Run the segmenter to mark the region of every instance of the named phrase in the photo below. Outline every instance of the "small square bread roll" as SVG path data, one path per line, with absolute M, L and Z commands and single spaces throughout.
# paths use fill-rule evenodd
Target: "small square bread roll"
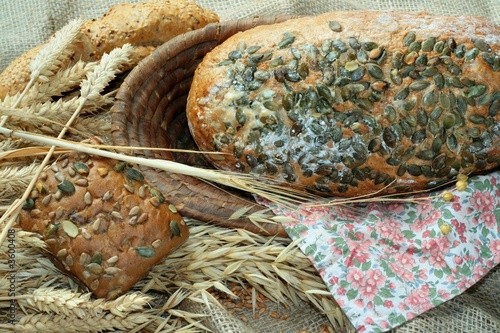
M 146 275 L 152 267 L 181 245 L 189 236 L 188 227 L 174 206 L 168 203 L 162 193 L 156 188 L 146 183 L 143 174 L 135 167 L 124 162 L 80 153 L 75 151 L 63 156 L 43 172 L 20 214 L 20 226 L 25 230 L 39 233 L 47 244 L 48 255 L 55 265 L 68 274 L 81 286 L 86 286 L 96 297 L 113 299 L 125 293 L 139 280 Z

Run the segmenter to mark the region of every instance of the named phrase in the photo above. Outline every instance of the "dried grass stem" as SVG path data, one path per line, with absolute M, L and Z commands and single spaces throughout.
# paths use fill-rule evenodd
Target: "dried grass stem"
M 191 176 L 233 187 L 251 193 L 256 194 L 271 201 L 290 205 L 291 200 L 296 201 L 307 199 L 307 194 L 279 186 L 265 183 L 251 175 L 215 170 L 203 169 L 168 160 L 152 159 L 148 159 L 121 154 L 96 148 L 93 146 L 45 136 L 19 131 L 15 131 L 0 127 L 0 133 L 8 136 L 20 138 L 51 146 L 57 146 L 63 148 L 73 149 L 85 153 L 151 167 L 164 170 L 169 172 Z

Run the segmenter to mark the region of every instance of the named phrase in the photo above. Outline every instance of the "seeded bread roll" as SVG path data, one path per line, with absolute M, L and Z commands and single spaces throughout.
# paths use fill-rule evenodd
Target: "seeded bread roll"
M 69 60 L 75 60 L 94 61 L 99 60 L 104 53 L 108 53 L 115 48 L 120 47 L 127 43 L 132 44 L 135 48 L 131 58 L 132 67 L 145 57 L 149 55 L 161 44 L 180 34 L 203 27 L 209 23 L 218 22 L 219 18 L 217 14 L 201 7 L 191 0 L 178 0 L 174 1 L 164 0 L 166 1 L 147 2 L 135 4 L 119 4 L 112 7 L 103 17 L 86 21 L 82 29 L 81 41 L 75 46 L 74 51 Z M 0 75 L 0 98 L 20 92 L 26 85 L 29 80 L 29 64 L 44 45 L 40 45 L 26 52 L 10 64 Z
M 113 299 L 126 292 L 141 278 L 147 274 L 151 267 L 180 246 L 190 235 L 186 224 L 174 207 L 164 200 L 163 196 L 158 190 L 144 182 L 142 175 L 139 171 L 123 162 L 80 154 L 75 152 L 53 164 L 39 179 L 34 190 L 20 214 L 20 225 L 23 229 L 39 233 L 47 243 L 48 255 L 59 268 L 74 278 L 77 283 L 87 287 L 95 296 L 109 299 Z
M 224 152 L 228 154 L 206 156 L 215 167 L 270 177 L 285 185 L 326 195 L 350 197 L 378 193 L 402 193 L 437 187 L 454 178 L 457 174 L 488 170 L 498 166 L 500 153 L 500 27 L 477 17 L 446 17 L 420 13 L 350 11 L 328 13 L 314 17 L 306 17 L 266 26 L 259 26 L 235 35 L 207 54 L 195 73 L 187 104 L 187 115 L 191 132 L 200 150 Z

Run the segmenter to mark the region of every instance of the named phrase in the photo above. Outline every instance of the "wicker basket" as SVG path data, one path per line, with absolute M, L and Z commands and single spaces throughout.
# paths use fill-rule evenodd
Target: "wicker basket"
M 197 149 L 189 132 L 185 115 L 185 106 L 193 75 L 197 66 L 208 52 L 234 34 L 259 25 L 270 24 L 287 20 L 297 16 L 276 16 L 250 19 L 243 19 L 208 25 L 202 29 L 192 31 L 176 37 L 161 46 L 152 54 L 136 66 L 125 79 L 118 92 L 115 104 L 112 109 L 112 137 L 115 145 L 154 148 L 180 148 Z M 227 219 L 239 209 L 253 205 L 249 213 L 256 212 L 265 208 L 258 205 L 246 194 L 218 187 L 195 178 L 140 166 L 141 170 L 149 181 L 157 186 L 166 196 L 167 200 L 174 204 L 183 216 L 226 227 L 243 228 L 251 231 L 273 235 L 286 236 L 283 228 L 277 224 L 265 223 L 257 226 L 245 218 Z M 192 165 L 209 167 L 199 154 L 182 154 L 165 151 L 135 150 L 133 154 L 140 157 L 172 160 Z

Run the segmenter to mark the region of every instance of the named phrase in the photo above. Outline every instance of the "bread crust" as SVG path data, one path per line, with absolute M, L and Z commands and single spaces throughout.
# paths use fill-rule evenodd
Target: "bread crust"
M 119 4 L 112 7 L 103 17 L 86 21 L 82 27 L 80 41 L 74 45 L 74 50 L 67 62 L 81 60 L 89 62 L 99 60 L 104 53 L 108 53 L 115 48 L 120 47 L 127 43 L 135 47 L 132 56 L 130 68 L 136 65 L 140 60 L 149 55 L 160 45 L 178 35 L 193 30 L 201 28 L 210 23 L 218 22 L 219 18 L 217 14 L 207 9 L 201 7 L 191 0 L 147 2 L 135 4 Z M 0 74 L 0 98 L 20 92 L 26 85 L 30 77 L 29 66 L 30 62 L 44 45 L 40 45 L 29 50 L 11 62 L 7 68 Z
M 254 173 L 289 186 L 335 196 L 356 196 L 377 193 L 409 192 L 434 187 L 452 179 L 458 174 L 491 169 L 499 164 L 500 80 L 500 27 L 481 18 L 466 16 L 436 16 L 426 13 L 345 11 L 300 18 L 273 25 L 259 26 L 234 35 L 207 55 L 196 70 L 187 103 L 187 114 L 190 130 L 200 150 L 229 153 L 216 157 L 206 156 L 216 168 Z M 264 60 L 253 61 L 252 57 L 261 54 Z
M 189 236 L 189 230 L 181 216 L 173 206 L 168 203 L 157 189 L 145 183 L 137 169 L 125 163 L 100 157 L 73 152 L 61 158 L 49 168 L 42 175 L 20 215 L 20 226 L 25 230 L 39 233 L 47 244 L 47 254 L 57 267 L 70 276 L 83 287 L 89 289 L 95 296 L 109 299 L 113 299 L 128 291 L 136 282 L 146 275 L 152 267 L 180 246 Z M 62 178 L 74 185 L 74 191 L 61 191 Z

